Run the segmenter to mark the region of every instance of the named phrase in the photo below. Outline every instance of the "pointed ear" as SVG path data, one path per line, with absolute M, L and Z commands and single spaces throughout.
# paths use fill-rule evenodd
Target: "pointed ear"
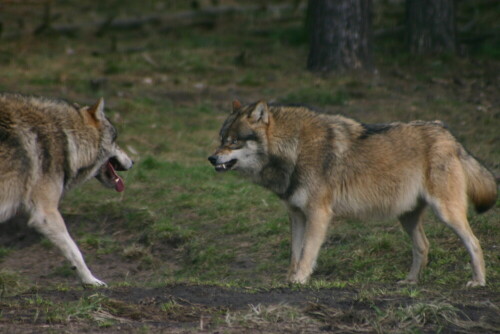
M 269 112 L 267 103 L 264 101 L 259 101 L 254 108 L 249 114 L 250 121 L 255 123 L 258 122 L 263 122 L 264 124 L 268 124 L 269 120 Z
M 101 97 L 94 105 L 90 107 L 87 111 L 97 123 L 101 122 L 105 120 L 104 109 L 104 99 Z
M 233 99 L 232 106 L 232 111 L 234 112 L 242 107 L 242 105 L 240 101 L 236 99 L 234 101 Z

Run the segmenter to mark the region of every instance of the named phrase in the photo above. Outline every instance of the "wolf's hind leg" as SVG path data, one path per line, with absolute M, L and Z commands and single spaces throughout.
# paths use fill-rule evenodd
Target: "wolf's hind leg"
M 106 284 L 93 276 L 87 266 L 80 251 L 68 232 L 63 219 L 61 215 L 57 209 L 39 209 L 32 214 L 29 224 L 50 240 L 53 244 L 57 246 L 66 258 L 76 270 L 81 280 L 84 285 L 105 286 Z
M 412 240 L 412 252 L 413 256 L 412 265 L 410 271 L 405 279 L 397 282 L 401 284 L 414 284 L 418 282 L 419 276 L 422 270 L 427 265 L 428 257 L 429 243 L 424 231 L 421 219 L 422 214 L 425 208 L 425 204 L 421 203 L 414 210 L 399 217 L 400 222 Z
M 460 210 L 455 205 L 454 209 L 451 205 L 443 205 L 436 202 L 435 207 L 436 212 L 443 222 L 453 230 L 457 234 L 464 244 L 471 258 L 471 262 L 473 274 L 472 280 L 467 283 L 467 287 L 483 286 L 486 284 L 485 273 L 485 266 L 483 254 L 479 241 L 473 233 L 471 229 L 466 216 L 465 209 Z
M 461 164 L 457 159 L 448 161 L 444 173 L 442 167 L 438 166 L 432 169 L 430 179 L 435 186 L 429 190 L 429 201 L 438 217 L 457 234 L 465 246 L 471 258 L 471 262 L 473 274 L 472 280 L 467 283 L 467 287 L 484 286 L 486 282 L 485 277 L 485 266 L 482 249 L 478 240 L 473 233 L 467 219 L 467 187 L 466 178 Z

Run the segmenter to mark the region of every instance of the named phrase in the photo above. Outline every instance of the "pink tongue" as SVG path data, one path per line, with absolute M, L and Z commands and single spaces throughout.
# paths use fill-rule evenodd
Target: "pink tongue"
M 115 189 L 117 192 L 121 192 L 124 191 L 125 188 L 123 180 L 118 175 L 110 162 L 108 160 L 107 167 L 107 168 L 113 179 L 113 181 L 115 184 Z

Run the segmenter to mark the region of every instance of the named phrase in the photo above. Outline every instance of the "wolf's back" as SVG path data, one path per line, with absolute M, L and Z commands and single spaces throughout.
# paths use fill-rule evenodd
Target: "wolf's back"
M 474 205 L 477 212 L 481 213 L 486 211 L 493 207 L 496 202 L 497 196 L 497 186 L 495 178 L 490 171 L 489 171 L 483 166 L 473 157 L 466 152 L 465 149 L 461 148 L 460 157 L 466 175 L 467 189 L 467 194 Z

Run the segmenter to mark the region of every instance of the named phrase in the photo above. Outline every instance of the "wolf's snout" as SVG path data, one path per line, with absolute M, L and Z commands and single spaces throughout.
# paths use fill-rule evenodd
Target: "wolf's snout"
M 215 155 L 211 155 L 208 159 L 213 166 L 214 166 L 216 171 L 219 172 L 223 172 L 231 170 L 235 165 L 237 161 L 237 159 L 232 159 L 228 161 L 224 162 L 220 162 L 219 156 Z
M 133 160 L 129 159 L 127 159 L 129 160 L 124 162 L 120 161 L 117 157 L 111 157 L 109 160 L 113 167 L 116 171 L 126 171 L 132 167 L 134 163 Z
M 208 158 L 209 162 L 213 165 L 215 166 L 217 162 L 218 158 L 217 160 L 217 156 L 213 155 L 209 157 Z

